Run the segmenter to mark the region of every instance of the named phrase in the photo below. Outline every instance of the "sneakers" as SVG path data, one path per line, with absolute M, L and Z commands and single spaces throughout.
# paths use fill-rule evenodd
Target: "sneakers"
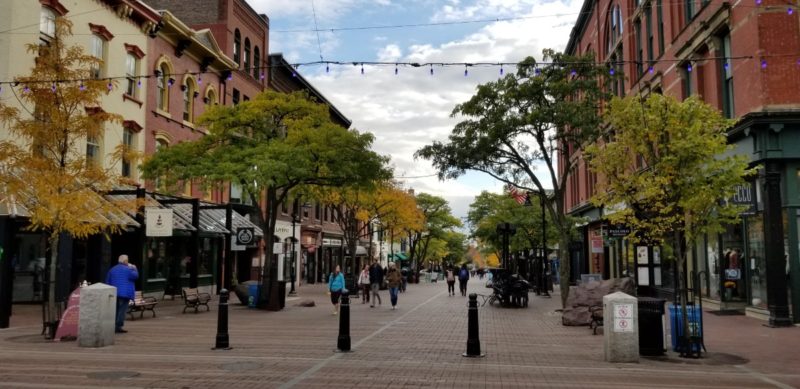
M 115 333 L 126 333 L 129 331 L 122 329 L 115 329 Z
M 334 310 L 332 314 L 333 315 L 337 315 L 338 313 L 338 311 Z
M 391 306 L 393 307 L 390 309 L 395 310 L 398 308 L 396 306 Z
M 369 306 L 371 307 L 369 308 L 374 308 L 375 307 L 374 304 Z

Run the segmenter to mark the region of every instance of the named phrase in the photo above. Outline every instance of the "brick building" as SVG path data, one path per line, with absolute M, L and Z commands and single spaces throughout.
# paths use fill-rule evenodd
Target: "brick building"
M 786 324 L 789 319 L 787 300 L 787 278 L 793 294 L 791 311 L 795 321 L 800 320 L 800 267 L 798 248 L 800 227 L 800 97 L 797 91 L 800 86 L 800 20 L 788 3 L 771 0 L 733 3 L 715 0 L 666 1 L 662 0 L 586 0 L 571 35 L 565 52 L 572 54 L 594 53 L 597 58 L 626 76 L 610 89 L 618 95 L 642 95 L 662 93 L 682 98 L 697 95 L 738 123 L 727 133 L 735 153 L 747 156 L 760 173 L 749 185 L 741 188 L 731 200 L 750 205 L 740 224 L 729 226 L 723 234 L 706 236 L 691 252 L 689 271 L 703 271 L 702 291 L 724 309 L 746 310 L 748 314 L 769 318 L 772 324 Z M 588 170 L 578 150 L 560 158 L 577 162 L 578 169 L 567 177 L 566 210 L 570 215 L 586 217 L 589 223 L 582 227 L 582 240 L 569 247 L 575 273 L 600 273 L 607 277 L 628 274 L 635 276 L 642 291 L 668 295 L 675 286 L 674 260 L 657 248 L 636 249 L 622 240 L 608 239 L 603 222 L 605 210 L 591 206 L 588 201 L 596 189 L 597 177 Z

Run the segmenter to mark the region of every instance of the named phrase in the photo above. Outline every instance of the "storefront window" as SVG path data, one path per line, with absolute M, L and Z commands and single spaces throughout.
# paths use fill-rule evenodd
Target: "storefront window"
M 37 234 L 19 234 L 17 238 L 18 250 L 16 255 L 11 259 L 14 270 L 13 297 L 13 302 L 27 302 L 42 301 L 44 294 L 44 272 L 46 260 L 46 236 Z
M 212 238 L 202 238 L 202 246 L 200 256 L 200 260 L 198 264 L 198 275 L 206 275 L 213 274 L 218 252 L 218 239 Z
M 168 275 L 167 244 L 166 239 L 151 238 L 149 244 L 147 255 L 147 269 L 146 273 L 149 280 L 158 279 L 166 279 Z
M 764 254 L 764 244 L 763 215 L 759 213 L 755 215 L 747 217 L 747 236 L 748 248 L 746 260 L 746 265 L 750 275 L 751 303 L 754 307 L 766 308 L 767 304 L 766 267 L 766 262 Z
M 716 235 L 706 237 L 707 241 L 705 249 L 706 253 L 705 270 L 708 275 L 707 282 L 704 286 L 704 294 L 714 299 L 720 299 L 720 271 L 719 240 Z
M 728 226 L 723 234 L 721 234 L 722 248 L 718 259 L 719 269 L 717 273 L 719 280 L 718 288 L 720 288 L 722 301 L 746 301 L 746 286 L 745 277 L 747 262 L 744 255 L 744 234 L 742 222 L 737 224 Z

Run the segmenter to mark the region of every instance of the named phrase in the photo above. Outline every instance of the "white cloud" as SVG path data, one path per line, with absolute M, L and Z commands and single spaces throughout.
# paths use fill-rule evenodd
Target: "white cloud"
M 385 62 L 397 61 L 401 58 L 402 54 L 401 50 L 399 46 L 395 44 L 389 44 L 379 50 L 377 57 L 378 57 L 378 61 Z

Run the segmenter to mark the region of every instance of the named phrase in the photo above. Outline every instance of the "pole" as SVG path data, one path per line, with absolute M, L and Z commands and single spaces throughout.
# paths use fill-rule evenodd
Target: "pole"
M 547 259 L 546 236 L 546 226 L 545 203 L 545 193 L 543 190 L 540 197 L 541 211 L 541 226 L 542 230 L 541 234 L 542 242 L 542 249 L 541 278 L 541 282 L 543 293 L 545 296 L 549 297 L 549 287 L 547 277 L 547 270 L 548 266 Z
M 218 325 L 214 350 L 229 350 L 233 349 L 229 346 L 228 323 L 228 301 L 229 293 L 227 289 L 222 289 L 220 292 L 220 298 L 218 310 Z
M 477 294 L 473 293 L 469 294 L 468 311 L 468 330 L 467 351 L 461 356 L 468 357 L 483 357 L 486 355 L 481 353 L 481 350 L 479 336 L 478 310 L 477 299 Z
M 350 352 L 351 350 L 350 326 L 349 303 L 349 291 L 344 289 L 341 296 L 340 316 L 339 325 L 339 333 L 337 341 L 337 352 Z
M 292 263 L 290 269 L 291 280 L 290 289 L 289 295 L 292 296 L 296 295 L 295 287 L 296 269 L 296 245 L 295 243 L 296 239 L 295 232 L 296 228 L 295 226 L 297 215 L 297 202 L 296 198 L 293 205 L 292 222 L 292 234 L 291 257 Z
M 767 300 L 770 317 L 768 323 L 769 327 L 783 327 L 792 325 L 789 314 L 789 310 L 785 268 L 787 259 L 784 250 L 783 215 L 780 184 L 781 176 L 780 166 L 773 162 L 767 162 L 763 175 L 764 179 L 763 185 L 764 203 L 764 233 L 765 239 L 764 252 L 766 261 Z

